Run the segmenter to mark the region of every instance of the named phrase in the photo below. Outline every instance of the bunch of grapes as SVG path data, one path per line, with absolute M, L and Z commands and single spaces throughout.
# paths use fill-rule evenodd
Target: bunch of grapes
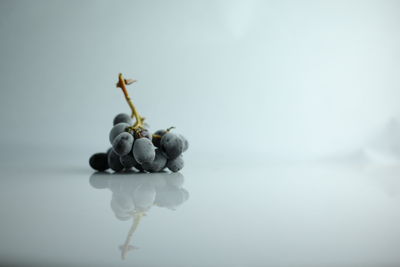
M 104 171 L 110 168 L 114 171 L 117 172 L 134 168 L 142 172 L 158 172 L 162 171 L 166 168 L 173 172 L 177 172 L 183 168 L 184 164 L 182 153 L 188 149 L 189 143 L 185 137 L 172 131 L 174 127 L 159 130 L 151 135 L 144 122 L 144 118 L 140 116 L 132 102 L 125 86 L 135 82 L 134 80 L 126 80 L 120 73 L 117 87 L 121 88 L 132 111 L 132 116 L 124 113 L 118 114 L 113 121 L 113 126 L 109 134 L 109 140 L 112 147 L 105 153 L 97 153 L 91 156 L 89 163 L 92 168 L 98 171 Z M 135 122 L 132 121 L 135 117 Z

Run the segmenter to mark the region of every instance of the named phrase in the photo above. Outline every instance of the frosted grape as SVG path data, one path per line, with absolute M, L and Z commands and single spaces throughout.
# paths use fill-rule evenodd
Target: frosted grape
M 184 163 L 183 158 L 184 157 L 180 156 L 176 158 L 171 160 L 168 160 L 167 165 L 168 169 L 172 171 L 173 172 L 177 172 L 183 168 L 184 167 Z
M 161 151 L 160 149 L 156 149 L 155 153 L 156 151 L 155 157 L 153 161 L 149 163 L 143 163 L 142 166 L 144 170 L 151 172 L 158 172 L 164 169 L 166 165 L 167 161 L 167 159 Z
M 128 114 L 124 113 L 119 113 L 121 114 L 116 115 L 113 121 L 113 125 L 115 125 L 121 123 L 121 122 L 126 123 L 130 125 L 132 125 L 132 120 L 130 116 Z
M 136 139 L 133 146 L 133 155 L 135 159 L 138 163 L 142 164 L 146 162 L 149 163 L 153 161 L 155 157 L 155 149 L 151 141 L 147 138 L 142 138 Z
M 120 156 L 123 156 L 127 154 L 131 151 L 134 140 L 133 136 L 130 133 L 126 132 L 122 132 L 114 138 L 113 143 L 113 148 L 114 152 Z
M 123 165 L 125 169 L 129 169 L 133 167 L 139 170 L 139 171 L 143 171 L 143 169 L 141 165 L 136 161 L 131 151 L 130 153 L 129 153 L 125 155 L 120 157 L 120 161 L 122 165 Z
M 181 138 L 175 134 L 170 132 L 167 132 L 161 139 L 161 148 L 165 153 L 169 159 L 174 159 L 178 157 L 183 151 L 183 142 Z
M 183 152 L 187 151 L 188 147 L 189 149 L 189 144 L 187 139 L 182 135 L 178 135 L 181 139 L 183 143 Z
M 162 129 L 157 131 L 153 134 L 152 139 L 152 141 L 154 145 L 155 146 L 159 148 L 161 147 L 161 139 L 166 132 L 167 134 L 167 131 Z
M 109 134 L 109 139 L 111 144 L 112 144 L 116 136 L 123 132 L 125 132 L 128 127 L 130 127 L 130 125 L 126 123 L 121 123 L 114 125 Z
M 119 155 L 117 154 L 112 150 L 108 155 L 108 164 L 111 169 L 117 172 L 121 171 L 124 168 L 120 161 Z

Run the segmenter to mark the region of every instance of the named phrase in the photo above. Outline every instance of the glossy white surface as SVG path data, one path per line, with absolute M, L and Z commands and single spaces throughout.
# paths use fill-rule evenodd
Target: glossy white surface
M 187 165 L 181 175 L 162 174 L 150 175 L 136 174 L 110 175 L 93 174 L 86 164 L 87 156 L 83 153 L 79 156 L 66 158 L 46 166 L 40 164 L 38 158 L 31 158 L 31 165 L 15 168 L 12 162 L 2 161 L 2 185 L 0 191 L 1 226 L 0 231 L 0 256 L 3 264 L 11 263 L 21 266 L 252 266 L 396 266 L 400 264 L 398 249 L 400 242 L 399 216 L 400 170 L 398 166 L 386 166 L 363 163 L 344 164 L 321 162 L 295 164 L 265 162 L 256 165 L 246 164 L 247 168 L 228 162 L 218 166 L 216 159 L 207 164 L 188 154 Z M 127 252 L 123 260 L 119 247 L 126 242 L 133 219 L 122 221 L 115 216 L 115 210 L 121 219 L 134 209 L 146 212 L 136 230 L 128 240 L 129 245 L 138 248 Z

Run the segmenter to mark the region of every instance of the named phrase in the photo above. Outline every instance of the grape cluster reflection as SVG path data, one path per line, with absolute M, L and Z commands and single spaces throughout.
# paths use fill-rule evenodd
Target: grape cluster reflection
M 111 203 L 111 208 L 116 218 L 120 220 L 133 220 L 132 225 L 128 232 L 126 240 L 120 247 L 121 251 L 121 256 L 124 260 L 128 251 L 135 249 L 135 247 L 131 245 L 134 232 L 137 230 L 143 216 L 154 206 L 166 208 L 173 210 L 189 199 L 189 194 L 187 190 L 182 187 L 184 182 L 184 176 L 180 173 L 157 173 L 151 174 L 135 173 L 133 176 L 132 173 L 121 174 L 95 173 L 90 178 L 90 184 L 97 189 L 108 189 L 112 192 Z

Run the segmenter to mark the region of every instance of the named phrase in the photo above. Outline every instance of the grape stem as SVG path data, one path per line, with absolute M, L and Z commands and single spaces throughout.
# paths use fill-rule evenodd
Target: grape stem
M 123 76 L 120 72 L 118 82 L 116 86 L 119 88 L 121 88 L 124 94 L 126 100 L 132 112 L 131 114 L 131 118 L 135 118 L 136 120 L 135 124 L 131 127 L 131 129 L 136 131 L 137 129 L 145 127 L 144 126 L 144 120 L 145 118 L 141 116 L 140 115 L 132 101 L 127 90 L 126 86 L 137 81 L 135 80 L 130 79 L 126 80 Z
M 162 136 L 157 134 L 153 134 L 152 137 L 157 138 L 161 138 Z M 166 128 L 166 132 L 168 132 L 175 128 L 176 127 L 172 126 L 167 129 Z

